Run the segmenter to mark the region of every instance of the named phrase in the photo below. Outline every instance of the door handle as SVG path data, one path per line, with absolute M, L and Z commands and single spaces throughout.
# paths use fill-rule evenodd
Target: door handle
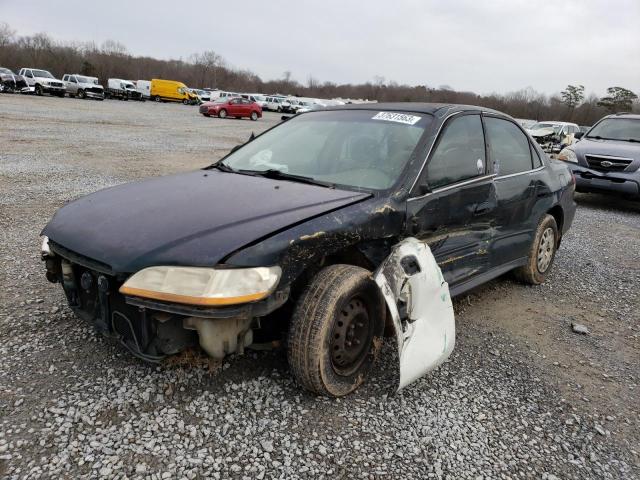
M 476 204 L 474 211 L 474 215 L 480 215 L 488 212 L 493 209 L 492 208 L 492 204 L 488 202 L 481 202 L 483 203 Z

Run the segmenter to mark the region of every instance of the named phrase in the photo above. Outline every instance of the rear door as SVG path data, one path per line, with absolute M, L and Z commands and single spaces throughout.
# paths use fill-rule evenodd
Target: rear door
M 491 250 L 492 263 L 494 266 L 507 264 L 527 256 L 537 222 L 542 213 L 536 207 L 537 201 L 551 195 L 551 191 L 542 181 L 542 162 L 530 143 L 528 138 L 518 125 L 510 120 L 485 114 L 483 118 L 486 133 L 489 157 L 496 175 L 495 183 L 498 205 L 495 215 L 495 230 Z
M 490 266 L 488 254 L 492 237 L 493 222 L 497 202 L 493 176 L 487 168 L 486 153 L 482 122 L 479 114 L 455 114 L 445 124 L 430 154 L 425 167 L 417 182 L 415 196 L 407 202 L 407 233 L 427 242 L 437 261 L 447 282 L 451 285 L 452 289 L 474 276 L 487 270 Z

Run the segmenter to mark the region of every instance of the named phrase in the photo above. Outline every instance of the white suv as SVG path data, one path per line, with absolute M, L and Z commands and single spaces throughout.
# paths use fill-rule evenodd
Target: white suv
M 28 85 L 29 91 L 34 92 L 38 95 L 43 95 L 44 93 L 48 93 L 62 97 L 64 97 L 66 92 L 65 85 L 62 81 L 56 78 L 49 72 L 45 70 L 30 68 L 22 68 L 18 74 L 24 77 Z

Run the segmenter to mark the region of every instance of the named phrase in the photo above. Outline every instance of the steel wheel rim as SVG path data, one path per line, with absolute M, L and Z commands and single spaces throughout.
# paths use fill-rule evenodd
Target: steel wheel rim
M 369 346 L 372 340 L 374 323 L 364 300 L 359 296 L 355 295 L 345 301 L 337 311 L 331 333 L 330 346 L 331 363 L 334 370 L 338 375 L 349 376 L 358 370 L 365 360 L 368 354 Z
M 553 255 L 555 240 L 555 235 L 553 229 L 548 226 L 544 231 L 541 237 L 537 253 L 537 267 L 540 273 L 543 273 L 547 271 L 550 265 Z

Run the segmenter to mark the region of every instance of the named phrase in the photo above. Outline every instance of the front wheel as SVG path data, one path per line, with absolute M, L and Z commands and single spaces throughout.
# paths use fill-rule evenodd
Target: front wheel
M 183 99 L 182 101 L 183 105 L 189 105 L 189 103 L 190 103 L 188 99 Z
M 514 271 L 516 277 L 522 282 L 534 285 L 542 284 L 546 279 L 547 275 L 551 269 L 557 248 L 559 238 L 557 225 L 555 219 L 552 215 L 546 214 L 542 218 L 537 227 L 534 238 L 527 257 L 527 264 L 519 268 Z
M 326 267 L 317 274 L 297 302 L 288 332 L 288 361 L 293 375 L 303 387 L 315 393 L 332 397 L 344 396 L 355 390 L 362 382 L 374 363 L 382 344 L 385 311 L 383 298 L 369 271 L 357 266 L 340 264 Z
M 154 99 L 154 101 L 159 103 L 160 101 L 161 103 L 161 98 L 159 96 L 155 96 Z
M 35 88 L 35 92 L 37 96 L 42 96 L 43 94 L 43 89 L 41 85 L 36 85 Z
M 218 117 L 222 119 L 226 118 L 227 116 L 227 111 L 225 109 L 221 109 L 219 112 Z
M 252 121 L 256 121 L 258 119 L 258 115 L 257 112 L 253 111 L 254 112 L 251 112 L 250 118 Z
M 84 99 L 85 97 L 86 96 L 84 91 L 83 90 L 79 90 L 77 95 L 80 99 Z

